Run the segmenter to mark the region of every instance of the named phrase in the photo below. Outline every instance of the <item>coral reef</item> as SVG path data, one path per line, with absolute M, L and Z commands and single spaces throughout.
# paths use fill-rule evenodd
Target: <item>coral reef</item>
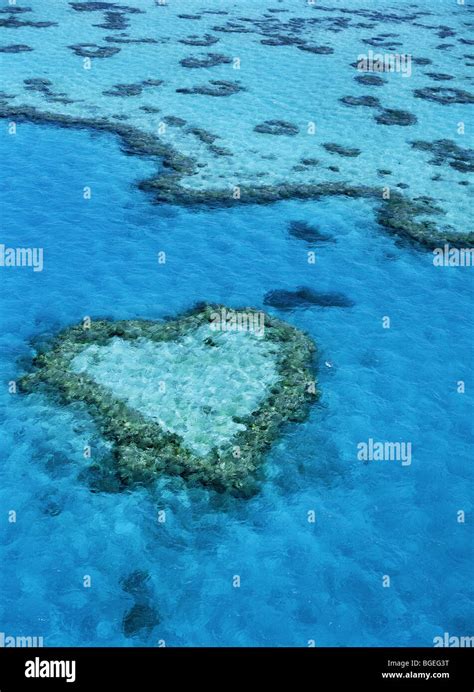
M 208 68 L 223 64 L 228 64 L 232 63 L 232 58 L 222 54 L 214 53 L 209 53 L 203 57 L 190 56 L 181 60 L 180 63 L 183 67 L 190 68 Z
M 279 289 L 273 290 L 265 295 L 264 302 L 267 305 L 284 310 L 302 307 L 318 306 L 319 307 L 338 307 L 345 308 L 354 306 L 354 301 L 343 294 L 339 293 L 327 293 L 317 292 L 310 288 L 306 287 L 300 287 L 294 291 Z
M 275 135 L 295 135 L 299 132 L 299 128 L 295 125 L 286 121 L 278 120 L 269 120 L 255 126 L 254 131 L 259 133 Z
M 337 154 L 344 157 L 356 157 L 361 154 L 361 150 L 357 148 L 352 148 L 343 146 L 336 143 L 325 143 L 322 145 L 329 153 Z
M 34 357 L 31 371 L 20 379 L 20 387 L 23 392 L 45 390 L 65 405 L 80 401 L 94 418 L 103 437 L 112 442 L 115 470 L 122 486 L 151 483 L 160 473 L 182 476 L 188 483 L 204 485 L 219 491 L 247 497 L 258 490 L 263 455 L 288 421 L 303 421 L 307 415 L 310 403 L 317 399 L 313 366 L 314 345 L 310 338 L 295 328 L 269 315 L 245 307 L 237 313 L 248 315 L 254 312 L 265 321 L 260 334 L 229 329 L 217 332 L 212 329 L 215 315 L 226 309 L 230 315 L 237 312 L 218 306 L 202 304 L 175 320 L 163 322 L 137 320 L 112 321 L 98 320 L 84 328 L 83 324 L 68 328 L 56 337 L 48 350 L 44 350 Z M 186 419 L 181 428 L 163 423 L 115 392 L 112 383 L 101 384 L 92 365 L 109 347 L 130 354 L 130 348 L 169 348 L 185 339 L 191 339 L 191 349 L 211 349 L 205 352 L 219 372 L 221 367 L 237 368 L 233 376 L 239 377 L 238 365 L 226 363 L 229 334 L 238 334 L 240 350 L 252 349 L 250 362 L 261 361 L 272 374 L 257 405 L 252 403 L 244 415 L 225 414 L 225 404 L 222 411 L 201 411 L 201 417 L 210 416 L 209 433 L 203 441 L 201 426 L 192 434 L 188 432 Z M 159 413 L 174 420 L 179 413 L 173 410 Z M 223 428 L 224 436 L 217 445 L 213 439 Z M 85 358 L 88 367 L 79 366 Z M 260 377 L 255 386 L 263 387 Z M 208 338 L 200 340 L 209 331 Z
M 89 43 L 84 43 L 80 44 L 73 44 L 68 47 L 77 55 L 81 57 L 98 58 L 104 58 L 111 57 L 120 52 L 120 48 L 108 46 L 98 46 L 97 44 Z
M 414 124 L 418 121 L 415 115 L 406 111 L 395 109 L 383 109 L 374 116 L 377 123 L 386 125 L 409 126 Z
M 387 80 L 377 75 L 372 75 L 369 74 L 365 75 L 359 75 L 354 78 L 358 83 L 368 86 L 381 86 L 387 83 Z
M 335 242 L 334 238 L 328 235 L 323 233 L 317 228 L 304 221 L 300 221 L 292 221 L 289 226 L 289 234 L 298 239 L 311 244 L 321 242 Z
M 380 107 L 380 102 L 378 98 L 368 95 L 362 96 L 346 96 L 339 99 L 342 104 L 349 106 L 361 106 L 372 107 L 376 108 Z
M 241 185 L 237 200 L 233 195 L 233 189 L 191 189 L 182 184 L 183 176 L 192 175 L 197 164 L 195 160 L 180 153 L 156 136 L 133 127 L 103 118 L 84 118 L 45 112 L 30 106 L 17 107 L 8 105 L 8 100 L 15 96 L 0 92 L 0 118 L 14 118 L 17 122 L 25 121 L 49 124 L 65 127 L 80 128 L 86 127 L 94 130 L 113 133 L 121 138 L 125 152 L 131 155 L 160 157 L 167 174 L 158 173 L 155 177 L 143 180 L 139 184 L 140 189 L 151 193 L 155 204 L 203 205 L 209 207 L 224 207 L 239 204 L 264 204 L 291 199 L 316 199 L 335 196 L 354 198 L 371 198 L 380 202 L 379 223 L 389 232 L 400 236 L 422 247 L 436 247 L 440 244 L 462 242 L 464 247 L 474 246 L 474 232 L 460 233 L 452 227 L 437 228 L 435 219 L 421 223 L 416 220 L 420 205 L 409 198 L 392 193 L 392 200 L 383 200 L 381 187 L 365 185 L 353 185 L 343 182 L 301 183 L 290 183 L 274 185 Z M 334 143 L 325 143 L 324 147 L 330 152 L 348 156 L 358 156 L 360 152 Z M 440 212 L 432 205 L 423 205 L 423 214 L 439 216 Z
M 220 38 L 215 37 L 210 34 L 205 34 L 204 36 L 200 37 L 196 35 L 191 35 L 185 38 L 179 40 L 180 43 L 197 47 L 208 47 L 218 42 Z
M 176 89 L 176 93 L 189 94 L 197 94 L 201 95 L 219 97 L 232 95 L 244 90 L 244 89 L 239 83 L 225 80 L 210 80 L 208 84 L 204 85 L 200 85 L 190 88 L 180 88 Z
M 451 167 L 463 173 L 474 173 L 474 150 L 461 147 L 451 140 L 442 139 L 431 142 L 420 140 L 411 142 L 412 147 L 421 151 L 427 151 L 434 155 L 429 161 L 430 164 L 439 166 L 448 164 Z
M 415 97 L 436 102 L 445 105 L 456 103 L 463 104 L 474 104 L 474 95 L 462 89 L 443 87 L 426 87 L 419 89 L 415 89 L 414 92 Z
M 7 53 L 14 54 L 24 52 L 29 52 L 34 49 L 25 44 L 11 44 L 13 45 L 0 46 L 0 53 Z

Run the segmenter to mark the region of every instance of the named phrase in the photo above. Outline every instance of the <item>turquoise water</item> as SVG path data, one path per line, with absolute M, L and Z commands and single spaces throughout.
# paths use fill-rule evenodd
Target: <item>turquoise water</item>
M 432 645 L 435 635 L 472 635 L 474 620 L 473 594 L 468 584 L 471 567 L 473 359 L 472 268 L 433 266 L 433 254 L 396 241 L 376 225 L 371 200 L 329 200 L 207 209 L 155 205 L 133 184 L 157 171 L 155 160 L 124 155 L 115 136 L 20 122 L 15 137 L 8 134 L 6 121 L 1 121 L 0 154 L 3 172 L 1 244 L 44 248 L 44 271 L 2 268 L 0 302 L 1 435 L 0 464 L 1 567 L 0 632 L 43 637 L 46 646 L 208 645 L 305 646 L 313 639 L 317 646 Z M 56 406 L 37 394 L 26 397 L 8 393 L 7 383 L 17 378 L 34 352 L 31 341 L 88 317 L 160 319 L 183 311 L 199 300 L 265 309 L 307 331 L 318 344 L 321 399 L 306 423 L 289 427 L 267 456 L 266 480 L 259 495 L 245 502 L 187 486 L 179 479 L 161 478 L 153 489 L 109 494 L 91 492 L 84 480 L 84 447 L 91 444 L 93 460 L 107 455 L 107 447 L 84 410 Z M 303 308 L 281 311 L 264 305 L 264 296 L 273 289 L 293 290 L 303 284 L 321 292 L 343 293 L 354 302 L 353 308 Z M 135 601 L 122 582 L 137 569 L 149 573 L 145 598 L 159 613 L 159 622 L 128 637 L 121 623 Z M 356 445 L 369 439 L 412 442 L 412 464 L 358 461 Z M 310 246 L 288 233 L 291 220 L 310 222 L 335 241 Z M 366 134 L 348 120 L 355 108 L 333 114 L 347 129 L 345 144 L 367 148 Z M 10 56 L 30 65 L 29 75 L 41 74 L 31 52 Z M 445 106 L 446 129 L 459 114 Z M 271 147 L 283 160 L 287 156 L 277 137 Z M 371 151 L 382 161 L 386 153 L 377 140 Z M 452 179 L 453 196 L 467 192 Z M 316 250 L 316 263 L 308 264 L 306 252 Z M 82 197 L 85 185 L 92 189 L 91 200 Z M 16 523 L 7 522 L 10 510 L 17 511 Z M 164 250 L 168 261 L 159 265 L 157 255 Z M 466 512 L 466 523 L 456 521 L 459 510 Z M 465 394 L 456 391 L 460 380 L 465 381 Z M 383 575 L 390 576 L 390 588 L 383 588 Z M 91 576 L 91 588 L 84 588 L 84 576 Z M 437 196 L 426 180 L 426 193 Z

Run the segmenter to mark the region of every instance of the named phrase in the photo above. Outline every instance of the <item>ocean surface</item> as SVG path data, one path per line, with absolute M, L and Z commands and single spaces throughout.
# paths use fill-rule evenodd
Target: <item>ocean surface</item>
M 432 252 L 389 235 L 376 223 L 375 200 L 338 198 L 216 208 L 157 204 L 135 184 L 156 174 L 161 161 L 127 154 L 115 134 L 20 121 L 11 135 L 8 119 L 0 120 L 0 158 L 2 173 L 0 244 L 43 249 L 44 269 L 0 267 L 0 419 L 0 631 L 13 636 L 43 636 L 44 646 L 431 646 L 435 636 L 474 634 L 472 511 L 473 340 L 473 270 L 469 267 L 434 267 Z M 318 346 L 318 380 L 322 396 L 305 423 L 288 426 L 266 457 L 266 479 L 258 495 L 244 501 L 186 485 L 181 479 L 161 477 L 153 488 L 114 493 L 92 492 L 85 479 L 90 462 L 83 449 L 90 444 L 93 460 L 107 456 L 108 446 L 81 407 L 60 407 L 38 394 L 10 394 L 8 384 L 23 374 L 38 342 L 87 317 L 162 319 L 177 315 L 202 301 L 267 310 L 310 334 Z M 434 174 L 443 174 L 439 197 L 451 223 L 462 232 L 473 229 L 467 173 L 428 164 L 426 154 L 411 150 L 409 140 L 450 138 L 469 148 L 469 134 L 457 136 L 456 127 L 473 106 L 435 103 L 412 97 L 413 79 L 390 73 L 386 104 L 417 113 L 419 123 L 411 127 L 359 126 L 364 108 L 328 107 L 328 129 L 315 147 L 318 160 L 329 156 L 319 144 L 326 140 L 361 149 L 364 161 L 332 156 L 332 163 L 352 166 L 355 180 L 365 183 L 377 168 L 397 167 L 397 180 L 438 199 Z M 102 20 L 102 14 L 73 11 L 68 3 L 33 2 L 18 19 L 61 19 L 59 28 L 0 27 L 1 44 L 33 44 L 37 50 L 0 55 L 6 92 L 18 94 L 25 78 L 48 77 L 91 103 L 96 97 L 86 89 L 64 57 L 69 43 L 95 43 L 98 36 L 78 35 L 74 22 Z M 209 188 L 215 190 L 219 178 L 245 167 L 247 179 L 254 183 L 262 163 L 248 153 L 255 146 L 228 126 L 233 119 L 250 126 L 275 116 L 259 92 L 262 72 L 240 69 L 253 100 L 228 107 L 233 112 L 226 126 L 226 104 L 241 94 L 222 97 L 189 95 L 185 113 L 179 101 L 158 102 L 163 112 L 215 128 L 234 152 L 231 169 L 201 151 L 182 148 L 207 164 Z M 403 51 L 421 54 L 434 62 L 433 72 L 455 72 L 456 86 L 472 91 L 464 54 L 473 53 L 472 38 L 472 12 L 455 4 L 417 2 L 403 7 L 433 13 L 417 20 L 430 25 L 454 27 L 453 51 L 433 48 L 434 31 L 391 20 L 392 4 L 360 1 L 356 6 L 388 18 L 355 17 L 354 21 L 377 24 L 360 35 L 405 32 Z M 319 55 L 292 48 L 296 60 L 312 58 L 318 67 L 304 74 L 307 89 L 318 96 L 322 65 L 331 65 L 328 99 L 349 95 L 355 72 L 346 73 L 352 35 L 326 30 L 313 40 L 335 46 L 335 55 Z M 270 64 L 264 90 L 280 89 L 290 108 L 284 119 L 294 121 L 300 112 L 292 84 L 294 69 L 289 47 L 260 46 Z M 303 307 L 283 311 L 264 304 L 265 294 L 276 289 L 295 290 L 299 285 L 348 297 L 353 307 Z M 276 156 L 265 163 L 265 182 L 276 180 L 309 150 L 295 138 L 267 135 L 261 149 Z M 94 61 L 104 80 L 131 83 L 152 75 L 139 67 L 147 54 L 138 51 Z M 369 440 L 411 442 L 411 463 L 358 460 L 358 445 Z M 311 245 L 288 233 L 293 221 L 306 221 L 330 239 Z M 153 620 L 134 631 L 123 625 L 135 603 L 146 603 Z M 170 25 L 131 14 L 138 31 L 171 37 Z M 178 67 L 172 76 L 157 62 L 157 77 L 189 85 L 191 69 Z M 185 34 L 201 34 L 224 18 L 207 15 L 205 28 L 188 19 Z M 290 18 L 313 10 L 294 0 L 273 5 L 289 9 Z M 222 64 L 190 80 L 224 79 Z M 67 104 L 41 103 L 35 105 L 42 111 L 67 113 Z M 246 34 L 227 33 L 245 59 Z M 221 8 L 228 3 L 192 1 L 185 9 Z M 181 45 L 187 53 L 226 51 L 219 43 L 207 49 Z M 47 31 L 64 32 L 64 45 L 47 40 Z M 331 2 L 334 17 L 353 3 Z M 130 99 L 115 98 L 121 113 L 127 115 Z M 252 11 L 248 2 L 232 6 L 234 14 Z M 154 2 L 128 3 L 152 13 Z M 97 95 L 95 106 L 104 118 L 108 109 Z M 36 55 L 42 48 L 51 55 L 43 64 Z M 175 41 L 164 46 L 170 62 Z M 314 265 L 307 262 L 310 249 L 316 252 Z M 317 174 L 318 181 L 331 174 L 327 168 Z M 26 90 L 19 104 L 35 96 Z M 413 76 L 426 86 L 428 77 Z M 326 112 L 321 91 L 320 114 Z

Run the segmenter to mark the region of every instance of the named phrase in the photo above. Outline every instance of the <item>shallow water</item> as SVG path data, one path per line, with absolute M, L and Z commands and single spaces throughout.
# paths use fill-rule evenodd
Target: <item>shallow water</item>
M 1 418 L 0 457 L 1 571 L 0 632 L 43 637 L 46 646 L 208 645 L 307 646 L 310 639 L 320 646 L 431 646 L 436 635 L 471 635 L 474 622 L 474 598 L 468 582 L 473 557 L 469 515 L 472 508 L 472 456 L 473 366 L 472 268 L 433 266 L 433 254 L 396 241 L 376 224 L 371 200 L 293 201 L 219 209 L 155 206 L 133 184 L 156 173 L 157 161 L 124 155 L 115 136 L 22 123 L 13 137 L 1 120 L 0 155 L 4 171 L 1 244 L 44 248 L 44 269 L 1 268 L 0 317 Z M 201 300 L 266 310 L 265 295 L 275 289 L 294 290 L 299 286 L 346 295 L 355 306 L 268 311 L 308 332 L 317 344 L 321 400 L 306 423 L 289 426 L 266 458 L 266 479 L 259 494 L 249 500 L 237 500 L 185 485 L 180 479 L 160 478 L 154 488 L 111 494 L 91 492 L 81 474 L 89 464 L 83 449 L 90 444 L 93 460 L 106 456 L 108 448 L 81 407 L 61 408 L 41 396 L 9 394 L 7 383 L 19 377 L 34 352 L 34 343 L 86 317 L 159 319 L 176 315 Z M 465 106 L 442 106 L 418 99 L 415 107 L 427 113 L 415 128 L 363 128 L 352 119 L 358 108 L 338 110 L 327 140 L 363 148 L 372 166 L 399 165 L 400 179 L 438 198 L 406 150 L 407 131 L 428 140 L 448 137 Z M 75 55 L 57 67 L 66 50 L 42 38 L 49 29 L 12 29 L 5 43 L 38 41 L 51 58 L 40 66 L 34 52 L 0 57 L 10 61 L 6 90 L 24 77 L 51 72 L 51 77 L 93 101 L 99 82 L 89 90 L 71 77 Z M 251 138 L 243 140 L 234 122 L 252 123 L 270 101 L 263 91 L 250 107 L 225 106 L 233 97 L 211 98 L 206 111 L 190 105 L 198 123 L 216 113 L 213 126 L 235 149 L 236 169 L 254 174 L 256 157 L 248 158 Z M 149 572 L 148 598 L 161 615 L 154 629 L 126 637 L 121 622 L 135 601 L 120 582 L 136 569 Z M 411 464 L 359 461 L 357 444 L 369 440 L 411 442 Z M 440 196 L 461 231 L 468 226 L 466 187 L 457 185 L 460 173 L 442 168 L 449 180 Z M 294 155 L 280 136 L 269 144 L 278 161 L 265 167 L 266 176 L 285 176 Z M 296 220 L 309 222 L 335 241 L 311 245 L 289 234 L 289 223 Z M 127 76 L 117 67 L 114 82 L 133 82 L 134 51 L 123 52 L 94 66 L 106 83 L 116 57 L 127 61 Z M 271 55 L 326 61 L 346 81 L 347 54 L 333 64 L 330 56 L 307 54 L 292 47 Z M 460 22 L 458 9 L 430 5 L 433 25 Z M 77 25 L 80 13 L 69 10 L 64 43 L 78 42 Z M 269 57 L 275 79 L 261 86 L 274 95 L 279 76 L 277 58 Z M 34 0 L 31 5 L 43 20 L 57 13 L 56 5 L 41 6 Z M 404 97 L 390 80 L 388 106 L 399 106 Z M 358 92 L 327 78 L 335 97 Z M 199 50 L 183 44 L 184 54 L 227 51 L 220 44 Z M 350 35 L 331 32 L 331 43 L 341 38 L 341 51 L 349 51 Z M 298 91 L 305 78 L 299 71 L 285 98 Z M 184 20 L 182 34 L 205 33 Z M 242 34 L 224 34 L 221 38 L 241 46 Z M 143 33 L 145 17 L 132 15 L 132 24 Z M 183 115 L 181 108 L 167 101 L 166 114 Z M 361 154 L 355 174 L 367 182 Z M 206 81 L 189 68 L 189 84 Z M 421 54 L 431 56 L 432 32 Z M 289 121 L 302 112 L 296 100 Z M 17 523 L 7 522 L 10 510 L 17 511 Z M 224 20 L 207 16 L 204 27 Z M 459 510 L 466 511 L 466 523 L 457 522 Z M 398 85 L 413 81 L 394 74 Z M 311 249 L 317 254 L 314 265 L 307 261 Z M 92 578 L 91 588 L 83 587 L 85 574 Z M 399 28 L 420 38 L 406 23 Z M 383 575 L 390 576 L 390 588 L 383 588 Z M 166 252 L 166 264 L 158 263 L 159 252 Z M 116 106 L 128 112 L 130 99 Z M 368 34 L 385 32 L 381 23 Z M 437 52 L 450 62 L 449 51 Z

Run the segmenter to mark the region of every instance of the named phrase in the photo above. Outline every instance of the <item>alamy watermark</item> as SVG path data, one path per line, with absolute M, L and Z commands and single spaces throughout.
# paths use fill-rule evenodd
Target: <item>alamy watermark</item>
M 457 248 L 446 244 L 442 247 L 433 249 L 433 265 L 439 267 L 470 267 L 474 266 L 474 248 Z
M 251 332 L 260 337 L 264 337 L 265 325 L 265 313 L 256 311 L 254 312 L 237 311 L 229 310 L 223 307 L 218 311 L 211 313 L 210 318 L 210 327 L 212 331 L 216 331 L 229 332 L 233 331 L 244 332 Z
M 358 452 L 357 455 L 358 460 L 367 461 L 396 461 L 401 462 L 402 467 L 411 465 L 412 457 L 412 446 L 411 442 L 377 442 L 370 438 L 367 442 L 358 442 L 357 447 Z
M 474 647 L 474 636 L 459 636 L 451 635 L 447 632 L 443 632 L 443 636 L 435 636 L 433 639 L 433 644 L 435 648 L 438 647 L 455 648 L 459 647 L 464 648 L 469 648 Z
M 357 60 L 357 70 L 365 72 L 396 72 L 401 73 L 403 77 L 410 77 L 412 73 L 411 64 L 411 55 L 407 54 L 389 53 L 375 53 L 370 49 L 367 54 L 359 54 Z
M 21 636 L 9 635 L 3 632 L 0 632 L 0 648 L 20 648 L 43 647 L 43 637 L 37 636 Z
M 64 678 L 68 684 L 76 681 L 76 660 L 46 660 L 36 657 L 32 660 L 25 661 L 25 678 Z
M 25 267 L 32 268 L 34 272 L 39 272 L 43 271 L 43 248 L 29 247 L 19 247 L 15 248 L 5 246 L 4 244 L 0 244 L 0 267 L 7 267 L 11 268 L 18 267 Z

